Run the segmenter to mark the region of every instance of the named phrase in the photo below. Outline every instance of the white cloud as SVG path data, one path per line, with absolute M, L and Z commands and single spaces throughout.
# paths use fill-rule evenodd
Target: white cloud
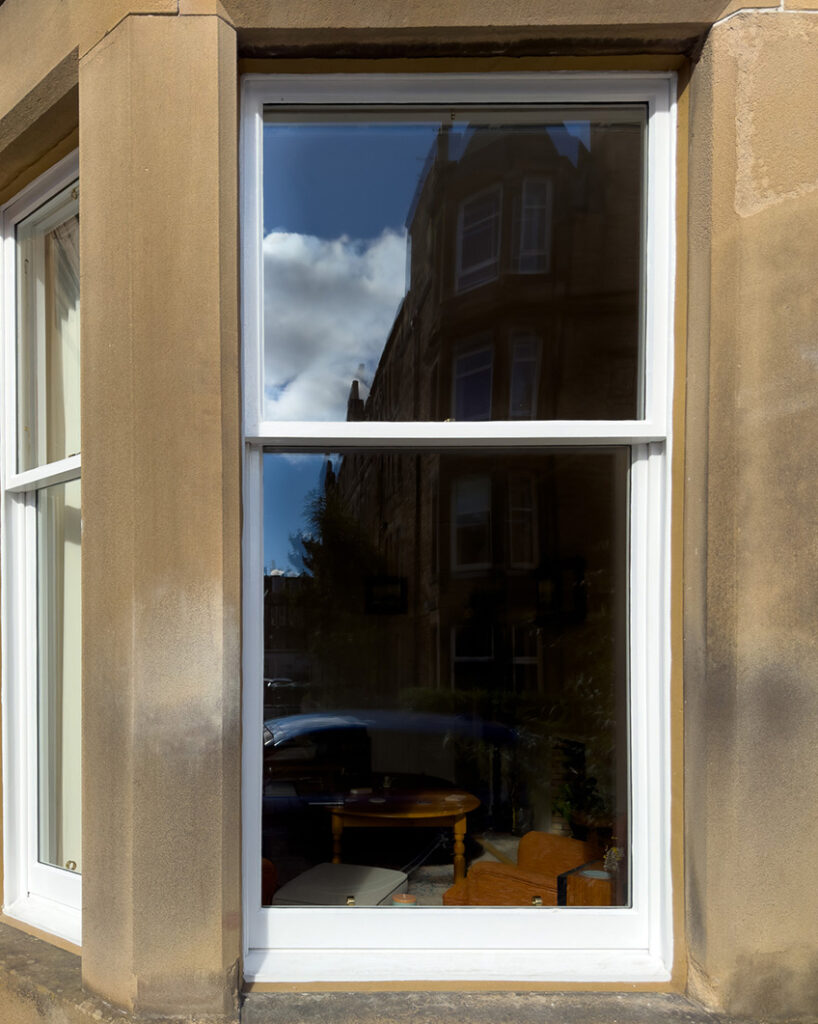
M 350 384 L 354 377 L 369 385 L 405 291 L 406 235 L 386 230 L 377 239 L 357 240 L 344 236 L 332 240 L 278 231 L 272 232 L 263 239 L 265 314 L 265 416 L 273 420 L 345 420 Z M 360 397 L 367 397 L 364 385 Z

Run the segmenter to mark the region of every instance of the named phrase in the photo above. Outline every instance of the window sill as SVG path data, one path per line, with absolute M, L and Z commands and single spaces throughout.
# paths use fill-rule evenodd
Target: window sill
M 102 1000 L 83 991 L 80 957 L 4 923 L 0 923 L 0 1015 L 3 1021 L 25 1022 L 36 1021 L 40 1024 L 134 1024 L 149 1018 L 114 1008 Z M 201 1014 L 179 1017 L 150 1016 L 150 1024 L 201 1024 Z M 239 1024 L 236 1015 L 207 1018 L 209 1024 Z
M 464 1024 L 497 1024 L 508 1020 L 519 1024 L 591 1024 L 602 1021 L 615 1021 L 622 1024 L 732 1024 L 728 1017 L 708 1012 L 681 994 L 650 992 L 577 992 L 465 991 L 334 991 L 298 992 L 279 989 L 276 993 L 254 991 L 246 995 L 241 1014 L 241 1024 L 268 1024 L 275 1020 L 321 1020 L 326 1024 L 381 1024 L 385 1021 L 401 1024 L 423 1021 L 456 1019 Z
M 2 916 L 27 927 L 43 933 L 47 942 L 49 936 L 53 936 L 58 943 L 70 945 L 79 953 L 82 939 L 81 913 L 78 909 L 72 908 L 43 897 L 29 895 L 3 907 Z
M 613 950 L 534 950 L 528 949 L 460 950 L 446 949 L 444 970 L 441 970 L 441 950 L 411 951 L 411 962 L 401 950 L 368 949 L 364 957 L 359 950 L 323 950 L 315 960 L 305 957 L 301 949 L 286 950 L 251 949 L 245 958 L 244 973 L 248 983 L 257 981 L 308 986 L 314 983 L 337 984 L 379 985 L 450 986 L 454 988 L 476 984 L 485 988 L 495 984 L 502 988 L 512 985 L 523 988 L 540 983 L 561 984 L 670 984 L 671 974 L 662 960 L 643 951 Z

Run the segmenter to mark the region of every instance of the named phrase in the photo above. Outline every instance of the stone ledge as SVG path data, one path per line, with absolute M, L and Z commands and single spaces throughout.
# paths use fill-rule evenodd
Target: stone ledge
M 240 1024 L 441 1024 L 583 1024 L 766 1024 L 761 1019 L 751 1022 L 708 1012 L 682 995 L 661 993 L 497 992 L 373 992 L 249 993 L 244 997 Z M 0 1023 L 5 1024 L 210 1024 L 228 1024 L 228 1018 L 197 1016 L 173 1017 L 132 1015 L 82 991 L 80 957 L 0 922 Z
M 144 1024 L 236 1024 L 236 1017 L 216 1017 L 197 1015 L 183 1017 L 147 1016 L 121 1011 L 82 990 L 80 957 L 27 934 L 14 927 L 0 923 L 0 1024 Z
M 439 1024 L 444 1021 L 450 1024 L 746 1024 L 737 1020 L 707 1011 L 683 996 L 663 993 L 495 992 L 369 992 L 263 993 L 253 992 L 245 997 L 241 1019 L 242 1024 Z

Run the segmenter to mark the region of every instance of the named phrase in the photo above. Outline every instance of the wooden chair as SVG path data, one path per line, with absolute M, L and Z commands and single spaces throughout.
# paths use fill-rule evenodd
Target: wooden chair
M 448 889 L 443 896 L 443 905 L 458 906 L 503 906 L 558 905 L 558 876 L 598 857 L 601 852 L 596 844 L 532 830 L 520 839 L 516 864 L 509 864 L 481 861 L 472 865 L 465 878 Z

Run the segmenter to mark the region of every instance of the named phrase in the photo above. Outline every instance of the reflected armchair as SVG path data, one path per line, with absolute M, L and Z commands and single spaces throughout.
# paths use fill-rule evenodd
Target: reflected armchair
M 443 905 L 458 906 L 526 906 L 535 905 L 556 906 L 558 902 L 558 876 L 599 856 L 600 850 L 595 844 L 532 830 L 520 839 L 516 864 L 480 861 L 472 865 L 465 878 L 448 889 L 443 896 Z

